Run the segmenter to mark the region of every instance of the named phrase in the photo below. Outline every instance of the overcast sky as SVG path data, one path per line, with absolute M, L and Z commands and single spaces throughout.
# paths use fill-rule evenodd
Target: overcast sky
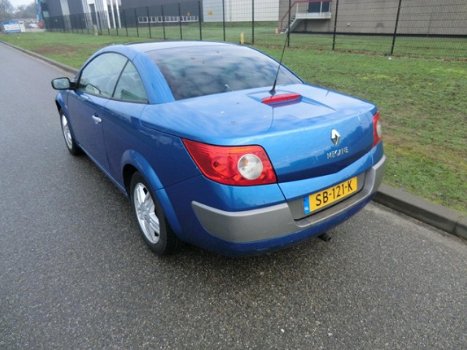
M 19 6 L 20 5 L 28 5 L 35 2 L 34 0 L 9 0 L 11 4 L 15 7 Z

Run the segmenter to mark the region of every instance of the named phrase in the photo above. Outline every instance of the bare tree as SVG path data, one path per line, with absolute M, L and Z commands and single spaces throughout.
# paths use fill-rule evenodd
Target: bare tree
M 36 16 L 36 6 L 34 2 L 30 3 L 32 4 L 26 5 L 22 5 L 18 6 L 14 14 L 15 17 L 24 19 L 29 18 L 35 18 Z
M 14 8 L 10 2 L 9 0 L 0 0 L 0 21 L 8 20 L 11 19 L 13 12 Z

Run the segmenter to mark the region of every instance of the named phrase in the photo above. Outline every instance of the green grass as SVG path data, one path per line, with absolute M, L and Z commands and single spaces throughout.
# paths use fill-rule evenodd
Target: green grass
M 0 40 L 6 41 L 29 50 L 36 52 L 50 58 L 76 68 L 79 68 L 86 59 L 94 52 L 101 47 L 112 44 L 125 43 L 132 41 L 141 41 L 148 40 L 143 38 L 134 38 L 106 36 L 97 36 L 63 33 L 24 33 L 16 34 L 0 35 Z
M 405 57 L 394 57 L 390 60 L 382 55 L 351 53 L 344 50 L 334 52 L 306 45 L 302 47 L 295 42 L 285 56 L 285 63 L 307 81 L 342 91 L 371 101 L 377 104 L 381 110 L 385 132 L 384 139 L 388 162 L 384 183 L 402 188 L 432 201 L 466 213 L 467 179 L 467 100 L 467 65 L 464 60 Z M 81 35 L 60 33 L 37 33 L 39 34 L 0 35 L 0 39 L 39 53 L 77 68 L 95 50 L 107 44 L 143 40 L 147 38 Z M 254 46 L 276 57 L 280 56 L 282 36 L 273 35 L 276 39 Z M 203 39 L 222 40 L 222 29 L 220 37 L 211 37 L 206 34 L 218 35 L 219 30 L 203 31 Z M 166 33 L 167 38 L 178 39 L 179 27 L 169 27 Z M 227 28 L 227 34 L 236 32 L 243 27 Z M 377 47 L 384 47 L 378 38 L 373 44 Z M 421 46 L 425 45 L 422 40 L 412 44 Z M 227 39 L 239 41 L 233 35 Z M 298 41 L 294 35 L 291 40 Z M 154 28 L 152 35 L 157 33 Z
M 467 38 L 399 37 L 396 41 L 393 56 L 437 58 L 467 61 Z M 181 28 L 178 24 L 157 25 L 153 24 L 149 27 L 148 24 L 116 30 L 102 29 L 101 34 L 105 36 L 139 37 L 141 41 L 146 39 L 165 40 L 200 40 L 200 28 L 199 23 L 183 24 Z M 339 52 L 351 52 L 371 54 L 386 55 L 390 54 L 392 43 L 392 36 L 385 36 L 336 35 L 335 50 Z M 301 48 L 311 48 L 315 50 L 331 50 L 333 41 L 333 35 L 292 33 L 290 42 L 292 47 Z M 255 39 L 254 44 L 258 46 L 283 46 L 284 36 L 276 34 L 276 23 L 270 22 L 256 22 L 254 30 Z M 226 23 L 225 32 L 226 41 L 233 42 L 240 42 L 240 33 L 244 33 L 245 41 L 249 44 L 253 43 L 252 22 L 233 22 Z M 223 41 L 224 39 L 222 23 L 202 23 L 201 36 L 203 40 Z M 89 35 L 89 30 L 76 30 Z

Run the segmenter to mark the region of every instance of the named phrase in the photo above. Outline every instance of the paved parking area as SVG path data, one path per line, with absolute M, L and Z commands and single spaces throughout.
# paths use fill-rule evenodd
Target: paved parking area
M 200 349 L 467 349 L 467 246 L 464 241 L 442 233 L 372 203 L 351 220 L 332 231 L 333 241 L 326 243 L 315 239 L 285 250 L 264 256 L 236 259 L 221 257 L 187 246 L 179 254 L 162 259 L 155 256 L 145 247 L 130 213 L 130 205 L 124 197 L 86 157 L 72 158 L 63 144 L 49 80 L 65 74 L 56 68 L 0 44 L 0 349 L 133 348 Z

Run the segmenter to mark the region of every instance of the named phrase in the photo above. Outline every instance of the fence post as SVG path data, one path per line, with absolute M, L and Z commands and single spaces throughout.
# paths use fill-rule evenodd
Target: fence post
M 201 14 L 202 10 L 201 1 L 198 1 L 198 9 L 199 25 L 199 33 L 200 41 L 202 41 L 203 40 L 202 35 L 202 16 Z
M 107 28 L 108 34 L 110 37 L 111 33 L 110 30 L 111 24 L 110 17 L 106 17 L 107 21 Z
M 118 25 L 115 19 L 115 18 L 114 16 L 114 20 L 113 20 L 116 31 L 117 36 L 119 36 L 119 24 L 120 24 L 118 21 Z M 119 12 L 117 15 L 118 16 L 120 16 Z
M 100 18 L 99 13 L 100 12 L 96 11 L 97 27 L 97 31 L 99 35 L 102 34 L 101 29 L 102 26 Z
M 129 36 L 128 33 L 128 28 L 127 24 L 126 11 L 124 8 L 123 10 L 124 26 L 125 26 L 126 34 L 127 38 Z
M 166 40 L 166 34 L 165 23 L 165 19 L 164 6 L 162 3 L 161 8 L 162 23 L 163 31 L 163 39 Z
M 254 13 L 255 7 L 255 0 L 252 0 L 252 43 L 254 46 L 255 36 L 255 11 Z
M 152 38 L 151 21 L 150 16 L 149 7 L 146 7 L 146 11 L 148 22 L 149 38 Z
M 89 36 L 89 26 L 87 14 L 83 13 L 83 16 L 84 24 L 86 28 L 86 32 Z
M 89 28 L 87 20 L 87 16 L 84 12 L 82 15 L 83 30 L 83 34 L 85 29 L 86 31 L 86 33 L 89 34 Z
M 287 47 L 290 47 L 290 40 L 291 20 L 291 4 L 291 0 L 289 0 L 288 5 L 288 21 L 287 38 Z
M 399 0 L 398 5 L 397 13 L 396 18 L 395 26 L 392 43 L 391 47 L 390 56 L 392 56 L 394 51 L 395 44 L 397 33 L 398 24 L 399 20 L 401 5 L 402 0 Z
M 108 12 L 107 15 L 104 11 L 104 16 L 103 16 L 105 24 L 107 28 L 108 34 L 109 37 L 110 35 L 110 17 L 108 16 Z
M 135 21 L 136 29 L 137 33 L 137 37 L 139 37 L 139 27 L 137 14 L 137 10 L 136 8 L 134 9 Z
M 223 40 L 226 41 L 226 35 L 225 18 L 225 0 L 222 0 L 222 5 L 223 21 Z
M 335 19 L 334 24 L 333 39 L 332 48 L 333 52 L 335 50 L 336 36 L 337 24 L 338 16 L 339 0 L 336 0 L 336 6 Z
M 182 26 L 181 9 L 181 4 L 179 1 L 178 6 L 179 22 L 180 39 L 181 40 L 183 40 Z

